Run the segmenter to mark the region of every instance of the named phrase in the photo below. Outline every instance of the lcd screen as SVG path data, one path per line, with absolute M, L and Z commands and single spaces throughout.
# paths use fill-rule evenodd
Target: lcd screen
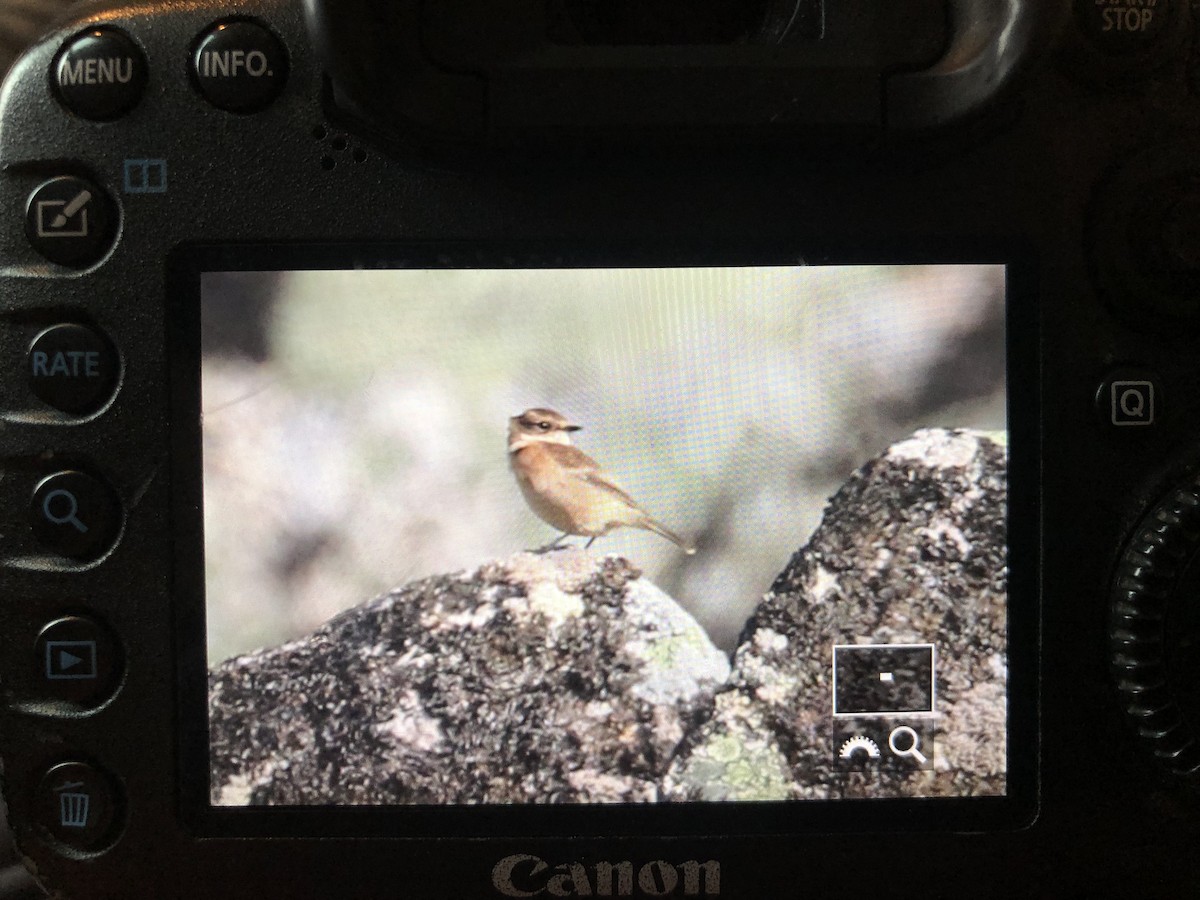
M 200 277 L 199 346 L 209 802 L 215 807 L 673 803 L 1005 796 L 1008 789 L 1009 593 L 1006 266 L 994 264 L 390 269 L 204 272 Z

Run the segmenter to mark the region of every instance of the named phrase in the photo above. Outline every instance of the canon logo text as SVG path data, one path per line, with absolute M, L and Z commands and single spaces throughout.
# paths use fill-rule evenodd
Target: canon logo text
M 525 898 L 544 896 L 555 897 L 714 897 L 720 895 L 720 863 L 714 859 L 702 863 L 692 860 L 677 864 L 655 859 L 638 867 L 629 861 L 615 863 L 604 861 L 588 864 L 573 862 L 551 865 L 537 856 L 516 853 L 502 859 L 492 869 L 492 884 L 503 896 Z

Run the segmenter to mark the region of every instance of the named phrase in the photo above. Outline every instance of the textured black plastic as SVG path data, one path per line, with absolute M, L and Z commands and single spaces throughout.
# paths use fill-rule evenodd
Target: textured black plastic
M 433 142 L 392 123 L 377 128 L 325 77 L 298 1 L 175 1 L 88 8 L 37 45 L 14 67 L 0 105 L 0 357 L 13 362 L 0 384 L 0 740 L 5 797 L 23 854 L 47 886 L 81 898 L 293 897 L 492 897 L 491 868 L 508 853 L 535 853 L 550 862 L 721 860 L 721 896 L 1186 896 L 1200 880 L 1200 805 L 1189 783 L 1147 754 L 1112 679 L 1109 623 L 1114 578 L 1137 521 L 1197 468 L 1200 368 L 1195 346 L 1200 318 L 1147 258 L 1123 200 L 1124 184 L 1170 184 L 1199 165 L 1200 98 L 1194 93 L 1195 15 L 1176 3 L 1170 38 L 1141 53 L 1135 73 L 1077 32 L 1065 3 L 1053 3 L 1007 89 L 948 127 L 910 136 L 844 140 L 838 129 L 801 133 L 797 143 L 710 150 L 509 154 L 501 167 L 436 151 L 458 143 L 457 114 Z M 201 738 L 204 723 L 177 717 L 178 663 L 204 641 L 178 614 L 173 559 L 200 536 L 175 530 L 172 510 L 189 487 L 171 481 L 173 442 L 188 424 L 173 419 L 168 331 L 182 301 L 168 267 L 197 247 L 228 247 L 231 261 L 257 246 L 302 253 L 311 241 L 344 262 L 401 264 L 418 247 L 552 264 L 570 252 L 620 261 L 632 252 L 724 262 L 762 248 L 817 262 L 830 246 L 863 261 L 902 253 L 928 261 L 987 246 L 1026 262 L 1014 291 L 1026 313 L 1013 340 L 1031 390 L 1011 396 L 1012 424 L 1041 490 L 1009 527 L 1041 563 L 1014 614 L 1041 660 L 1014 659 L 1015 723 L 1027 718 L 1038 728 L 1017 732 L 1014 778 L 1039 787 L 1038 809 L 1020 808 L 1009 829 L 938 831 L 937 808 L 842 805 L 836 821 L 797 811 L 710 809 L 681 835 L 648 831 L 631 809 L 605 810 L 611 829 L 565 824 L 557 837 L 529 838 L 477 809 L 471 829 L 490 838 L 357 838 L 353 830 L 247 818 L 244 838 L 199 835 L 184 814 L 180 744 Z M 121 685 L 111 700 L 90 711 L 47 709 L 18 696 L 9 669 L 45 623 L 67 612 L 101 618 L 126 647 Z M 267 108 L 248 116 L 208 104 L 187 75 L 199 35 L 235 12 L 266 24 L 288 49 L 288 84 Z M 49 72 L 64 40 L 100 23 L 119 28 L 145 52 L 150 72 L 142 100 L 119 120 L 97 124 L 69 113 L 55 96 Z M 92 325 L 111 338 L 123 362 L 111 402 L 85 417 L 45 408 L 17 372 L 33 337 L 62 320 Z M 126 513 L 122 534 L 98 560 L 69 560 L 39 547 L 26 521 L 32 488 L 47 472 L 83 468 L 113 487 Z M 114 196 L 115 242 L 96 263 L 77 271 L 45 261 L 25 237 L 24 204 L 36 185 L 61 174 L 89 178 Z M 104 851 L 65 852 L 34 826 L 35 785 L 52 764 L 79 758 L 114 774 L 124 802 L 119 838 Z M 1125 366 L 1154 372 L 1170 402 L 1153 426 L 1116 429 L 1096 419 L 1095 393 L 1109 373 Z M 432 117 L 490 102 L 467 78 L 462 91 L 423 92 L 426 73 L 411 68 L 401 80 L 413 103 Z M 831 89 L 821 100 L 826 113 L 863 99 Z M 397 84 L 397 72 L 356 71 L 363 83 Z M 952 73 L 959 56 L 934 60 L 934 69 Z

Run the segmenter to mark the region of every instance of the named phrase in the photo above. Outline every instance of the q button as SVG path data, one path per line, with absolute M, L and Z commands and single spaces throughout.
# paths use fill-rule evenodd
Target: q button
M 120 530 L 122 515 L 119 499 L 109 487 L 98 479 L 79 471 L 62 471 L 43 478 L 36 487 L 31 498 L 30 511 L 32 529 L 39 542 L 47 548 L 66 557 L 84 560 L 98 558 L 112 545 Z
M 1163 393 L 1160 381 L 1157 377 L 1143 370 L 1122 369 L 1111 373 L 1101 384 L 1095 398 L 1096 413 L 1102 424 L 1118 429 L 1135 431 L 1157 425 L 1163 413 Z

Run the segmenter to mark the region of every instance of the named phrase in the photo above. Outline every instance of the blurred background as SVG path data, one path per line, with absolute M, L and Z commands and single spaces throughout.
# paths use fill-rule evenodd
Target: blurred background
M 76 0 L 0 0 L 0 75 L 6 73 L 22 50 L 48 29 L 53 20 L 71 7 L 77 4 Z
M 897 266 L 691 269 L 314 271 L 290 273 L 215 273 L 204 276 L 202 310 L 205 514 L 209 663 L 301 636 L 347 607 L 425 575 L 473 569 L 485 561 L 549 543 L 557 533 L 528 510 L 507 465 L 506 420 L 531 406 L 552 407 L 583 427 L 573 438 L 653 515 L 699 546 L 693 557 L 651 533 L 625 529 L 596 540 L 592 552 L 624 554 L 695 616 L 719 647 L 729 651 L 758 600 L 819 522 L 824 503 L 856 468 L 920 426 L 1005 428 L 1002 266 Z

